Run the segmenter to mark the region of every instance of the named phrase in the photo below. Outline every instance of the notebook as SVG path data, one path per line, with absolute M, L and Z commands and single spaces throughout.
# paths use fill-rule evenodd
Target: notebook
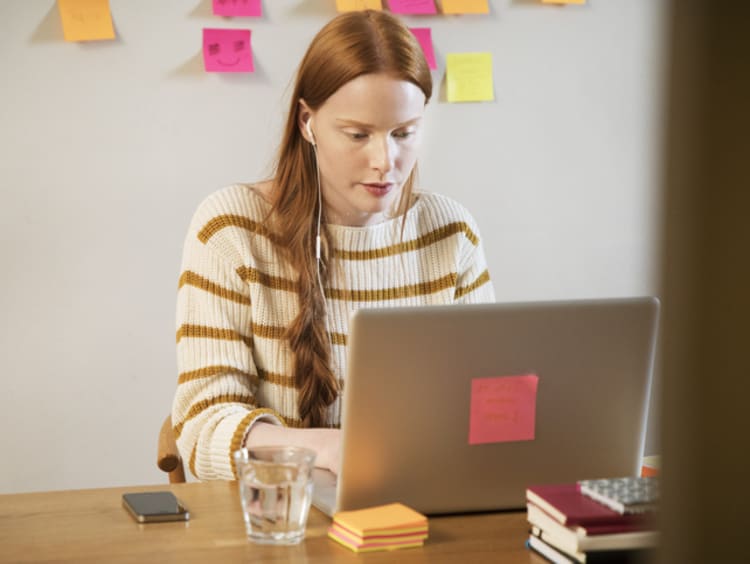
M 644 444 L 660 302 L 654 297 L 620 299 L 364 309 L 354 312 L 350 326 L 347 379 L 343 390 L 341 470 L 338 475 L 316 468 L 313 504 L 330 516 L 336 512 L 399 502 L 427 515 L 449 513 L 524 508 L 526 487 L 533 484 L 574 482 L 584 479 L 639 475 Z

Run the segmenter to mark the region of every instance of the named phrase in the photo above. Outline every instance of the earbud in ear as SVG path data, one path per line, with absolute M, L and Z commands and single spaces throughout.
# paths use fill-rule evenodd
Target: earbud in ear
M 315 139 L 312 131 L 311 126 L 312 118 L 309 118 L 306 123 L 306 130 L 310 141 L 312 145 L 316 145 Z

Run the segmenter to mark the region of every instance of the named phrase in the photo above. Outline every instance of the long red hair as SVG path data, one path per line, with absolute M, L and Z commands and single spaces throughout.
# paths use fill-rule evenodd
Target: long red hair
M 329 97 L 345 84 L 358 76 L 374 73 L 385 73 L 418 86 L 429 101 L 432 91 L 431 74 L 418 41 L 400 20 L 386 12 L 365 10 L 345 13 L 335 18 L 319 31 L 310 45 L 299 67 L 283 137 L 278 154 L 272 193 L 272 208 L 269 218 L 271 228 L 287 259 L 298 275 L 299 314 L 287 328 L 286 336 L 294 356 L 293 375 L 298 392 L 298 411 L 305 426 L 318 427 L 327 425 L 327 409 L 336 399 L 339 392 L 337 380 L 330 363 L 330 343 L 325 322 L 325 301 L 318 286 L 318 269 L 315 255 L 318 206 L 316 158 L 312 147 L 303 137 L 299 128 L 299 101 L 303 99 L 313 112 L 321 107 Z M 323 220 L 321 228 L 322 248 L 320 274 L 322 286 L 327 287 L 329 262 L 331 258 L 330 239 Z M 399 209 L 403 210 L 410 200 L 416 167 L 404 183 Z

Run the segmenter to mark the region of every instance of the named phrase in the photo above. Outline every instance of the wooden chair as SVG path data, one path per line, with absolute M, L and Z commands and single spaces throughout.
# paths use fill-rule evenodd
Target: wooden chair
M 158 440 L 157 465 L 161 470 L 168 473 L 170 483 L 184 483 L 186 480 L 182 460 L 176 445 L 172 423 L 170 414 L 165 419 L 161 427 Z

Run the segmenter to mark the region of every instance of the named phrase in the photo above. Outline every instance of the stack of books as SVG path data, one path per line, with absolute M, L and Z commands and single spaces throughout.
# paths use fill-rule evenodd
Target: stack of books
M 328 536 L 340 544 L 356 552 L 366 552 L 384 550 L 390 550 L 422 546 L 428 535 L 428 522 L 425 516 L 410 508 L 400 503 L 391 504 L 354 511 L 340 512 L 334 515 L 332 524 L 328 530 Z
M 526 490 L 527 508 L 527 518 L 531 526 L 531 533 L 526 545 L 554 563 L 631 563 L 647 561 L 659 538 L 654 521 L 655 501 L 659 492 L 651 489 L 648 494 L 633 495 L 633 491 L 644 485 L 644 480 L 656 480 L 656 478 L 632 478 L 628 479 L 594 480 L 568 484 L 531 486 Z

